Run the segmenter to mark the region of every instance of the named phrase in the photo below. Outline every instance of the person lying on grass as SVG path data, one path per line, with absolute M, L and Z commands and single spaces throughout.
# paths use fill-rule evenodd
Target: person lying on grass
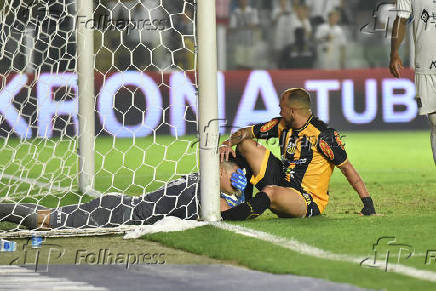
M 200 206 L 199 176 L 197 172 L 172 181 L 165 186 L 155 191 L 136 197 L 111 193 L 92 200 L 90 202 L 70 205 L 57 208 L 46 208 L 39 205 L 28 203 L 0 203 L 0 221 L 8 221 L 32 229 L 38 229 L 42 230 L 49 229 L 106 227 L 114 227 L 122 225 L 137 225 L 152 224 L 166 216 L 173 216 L 183 219 L 199 220 Z M 243 192 L 247 182 L 243 172 L 238 166 L 234 158 L 220 163 L 220 208 L 223 212 L 239 204 L 244 203 L 244 197 Z

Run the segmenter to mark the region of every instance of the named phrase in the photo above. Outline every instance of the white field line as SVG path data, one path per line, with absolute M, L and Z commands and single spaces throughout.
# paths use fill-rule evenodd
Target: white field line
M 261 240 L 289 249 L 298 253 L 324 259 L 349 263 L 360 264 L 365 258 L 358 257 L 349 255 L 337 254 L 327 251 L 321 249 L 293 239 L 289 239 L 277 236 L 264 232 L 240 226 L 228 224 L 223 222 L 215 222 L 210 224 L 218 228 Z M 411 267 L 399 264 L 388 264 L 387 271 L 394 272 L 418 279 L 436 282 L 436 272 L 421 270 Z M 384 262 L 379 263 L 374 265 L 364 264 L 365 267 L 371 267 L 384 270 L 386 266 Z

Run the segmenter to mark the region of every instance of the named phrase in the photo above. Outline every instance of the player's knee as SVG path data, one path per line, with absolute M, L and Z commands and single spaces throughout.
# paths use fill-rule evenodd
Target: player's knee
M 267 186 L 262 189 L 262 192 L 266 193 L 269 198 L 271 202 L 275 201 L 275 195 L 277 191 L 275 190 L 277 190 L 277 186 L 271 185 L 269 186 Z

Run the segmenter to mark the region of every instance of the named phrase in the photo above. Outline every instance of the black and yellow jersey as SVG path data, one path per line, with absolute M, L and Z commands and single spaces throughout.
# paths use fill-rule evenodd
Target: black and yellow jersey
M 339 134 L 336 130 L 328 127 L 324 122 L 313 116 L 311 116 L 303 127 L 299 129 L 290 129 L 286 128 L 284 121 L 281 117 L 275 118 L 268 122 L 252 126 L 252 133 L 256 138 L 261 139 L 278 138 L 281 152 L 281 159 L 286 178 L 292 184 L 295 189 L 306 192 L 312 195 L 314 200 L 318 205 L 320 212 L 323 212 L 329 199 L 328 192 L 329 181 L 335 166 L 340 166 L 347 161 L 347 154 L 345 150 Z

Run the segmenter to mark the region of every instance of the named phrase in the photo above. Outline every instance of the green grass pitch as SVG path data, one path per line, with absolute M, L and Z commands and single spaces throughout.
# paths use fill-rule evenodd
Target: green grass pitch
M 369 133 L 349 132 L 344 139 L 349 158 L 363 178 L 374 200 L 376 209 L 381 216 L 361 217 L 356 214 L 362 207 L 360 200 L 339 171 L 335 170 L 330 183 L 330 201 L 324 214 L 310 219 L 278 219 L 269 212 L 254 220 L 235 224 L 273 234 L 284 238 L 293 239 L 336 254 L 344 254 L 364 258 L 373 256 L 372 246 L 380 237 L 387 236 L 395 237 L 397 242 L 412 246 L 416 253 L 409 259 L 401 258 L 399 263 L 416 269 L 436 272 L 436 260 L 426 264 L 426 250 L 436 250 L 434 228 L 436 220 L 436 169 L 432 159 L 428 132 L 418 131 L 414 132 L 373 132 Z M 259 240 L 207 226 L 187 231 L 175 233 L 161 233 L 145 236 L 147 240 L 158 241 L 166 245 L 215 258 L 232 261 L 253 269 L 276 273 L 290 273 L 321 278 L 341 282 L 348 282 L 361 287 L 394 290 L 435 290 L 436 283 L 417 279 L 391 272 L 387 272 L 350 263 L 326 260 L 302 254 Z M 103 192 L 119 192 L 137 195 L 155 189 L 178 174 L 188 173 L 196 170 L 196 149 L 192 142 L 195 137 L 185 137 L 181 140 L 160 136 L 154 140 L 150 138 L 136 139 L 133 146 L 131 139 L 98 138 L 96 144 L 96 189 Z M 21 144 L 13 140 L 1 140 L 0 163 L 4 174 L 12 175 L 2 178 L 0 185 L 0 199 L 37 202 L 47 206 L 63 205 L 91 199 L 81 195 L 77 188 L 77 162 L 75 152 L 76 140 L 34 140 Z M 48 191 L 46 183 L 64 187 L 75 186 L 69 191 Z M 0 223 L 1 229 L 9 228 L 10 224 Z M 273 153 L 278 153 L 278 147 L 271 147 Z M 389 261 L 397 263 L 397 257 Z M 30 186 L 31 181 L 40 183 Z M 12 157 L 17 162 L 11 163 Z

